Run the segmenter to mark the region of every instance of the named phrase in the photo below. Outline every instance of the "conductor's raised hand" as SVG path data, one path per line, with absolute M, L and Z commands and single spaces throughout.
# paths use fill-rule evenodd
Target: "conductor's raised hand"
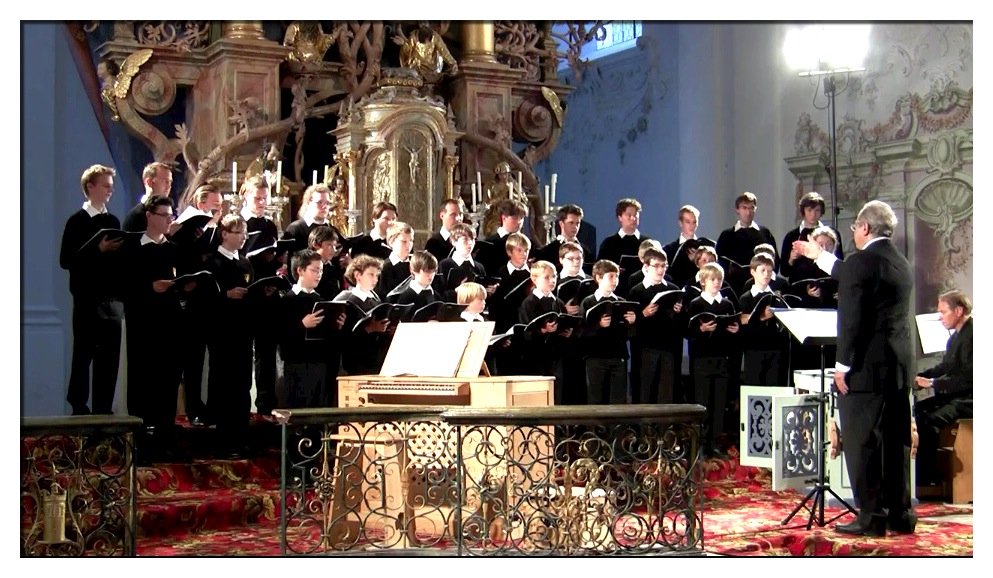
M 798 253 L 812 260 L 816 260 L 822 251 L 822 249 L 816 241 L 806 241 L 798 240 L 793 242 L 792 249 Z
M 323 320 L 323 312 L 319 311 L 308 314 L 303 318 L 302 323 L 304 327 L 309 329 L 318 326 Z

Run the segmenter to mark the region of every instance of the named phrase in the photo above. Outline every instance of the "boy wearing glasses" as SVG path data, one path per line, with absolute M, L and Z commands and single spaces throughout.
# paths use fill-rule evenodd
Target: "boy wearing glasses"
M 315 303 L 325 299 L 317 291 L 324 269 L 323 259 L 317 252 L 306 249 L 295 254 L 290 262 L 297 282 L 280 300 L 280 312 L 279 351 L 284 363 L 284 375 L 285 391 L 280 394 L 280 407 L 295 408 L 331 407 L 337 406 L 336 379 L 340 362 L 340 330 L 344 325 L 346 317 L 344 313 L 334 320 L 334 338 L 330 341 L 326 339 L 307 339 L 307 330 L 315 328 L 325 319 L 321 312 L 313 313 Z
M 675 300 L 653 301 L 657 294 L 669 291 L 680 291 L 679 286 L 665 280 L 668 261 L 665 251 L 649 246 L 642 254 L 645 274 L 643 280 L 631 288 L 628 299 L 639 303 L 641 309 L 636 326 L 636 335 L 631 339 L 632 361 L 632 395 L 634 403 L 649 403 L 653 404 L 674 403 L 682 364 L 683 339 L 686 323 L 683 313 L 683 299 L 677 295 Z
M 339 294 L 344 288 L 344 269 L 342 265 L 342 248 L 337 232 L 333 227 L 325 225 L 313 228 L 308 237 L 308 248 L 321 258 L 322 266 L 322 275 L 316 288 L 317 293 L 329 299 Z M 295 280 L 295 269 L 293 272 Z
M 207 264 L 220 290 L 212 305 L 215 318 L 225 321 L 208 333 L 208 349 L 210 362 L 208 370 L 208 411 L 216 422 L 220 441 L 219 454 L 230 459 L 236 459 L 247 450 L 242 441 L 250 418 L 253 357 L 251 324 L 254 316 L 250 301 L 245 299 L 247 288 L 254 280 L 253 268 L 241 250 L 247 237 L 247 226 L 241 215 L 226 215 L 219 224 L 220 245 Z

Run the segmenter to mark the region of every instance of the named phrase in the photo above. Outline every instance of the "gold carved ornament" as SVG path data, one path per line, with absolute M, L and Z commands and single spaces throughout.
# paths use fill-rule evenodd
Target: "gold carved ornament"
M 120 121 L 117 105 L 117 99 L 125 100 L 127 96 L 133 79 L 137 74 L 142 64 L 146 63 L 151 57 L 153 53 L 152 49 L 142 49 L 128 56 L 119 68 L 111 61 L 104 61 L 99 64 L 97 70 L 98 76 L 102 82 L 101 97 L 110 110 L 112 120 L 116 122 Z

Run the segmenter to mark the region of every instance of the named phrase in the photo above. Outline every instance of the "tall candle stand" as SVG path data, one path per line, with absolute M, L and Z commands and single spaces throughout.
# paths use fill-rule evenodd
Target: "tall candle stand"
M 348 224 L 348 231 L 347 235 L 351 237 L 361 233 L 357 229 L 358 220 L 362 213 L 362 211 L 358 209 L 347 209 L 343 212 L 347 218 Z
M 476 238 L 479 239 L 482 232 L 482 228 L 483 220 L 489 208 L 489 203 L 483 203 L 478 205 L 476 211 L 468 212 L 465 214 L 471 221 L 476 234 Z
M 558 207 L 552 206 L 542 215 L 541 220 L 545 228 L 546 236 L 546 245 L 550 243 L 555 239 L 554 232 L 554 226 L 557 216 Z
M 274 222 L 278 231 L 283 231 L 285 228 L 282 222 L 285 207 L 288 205 L 290 200 L 288 196 L 280 195 L 271 195 L 267 205 L 266 212 Z

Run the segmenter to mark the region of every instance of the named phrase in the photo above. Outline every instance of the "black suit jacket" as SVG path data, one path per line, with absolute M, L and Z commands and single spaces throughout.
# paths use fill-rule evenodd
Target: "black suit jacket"
M 839 279 L 837 361 L 851 368 L 847 375 L 847 384 L 852 391 L 879 392 L 905 389 L 910 386 L 914 357 L 909 319 L 910 313 L 910 297 L 913 281 L 910 264 L 888 238 L 881 238 L 862 250 L 851 254 L 846 260 L 836 262 L 831 275 Z

